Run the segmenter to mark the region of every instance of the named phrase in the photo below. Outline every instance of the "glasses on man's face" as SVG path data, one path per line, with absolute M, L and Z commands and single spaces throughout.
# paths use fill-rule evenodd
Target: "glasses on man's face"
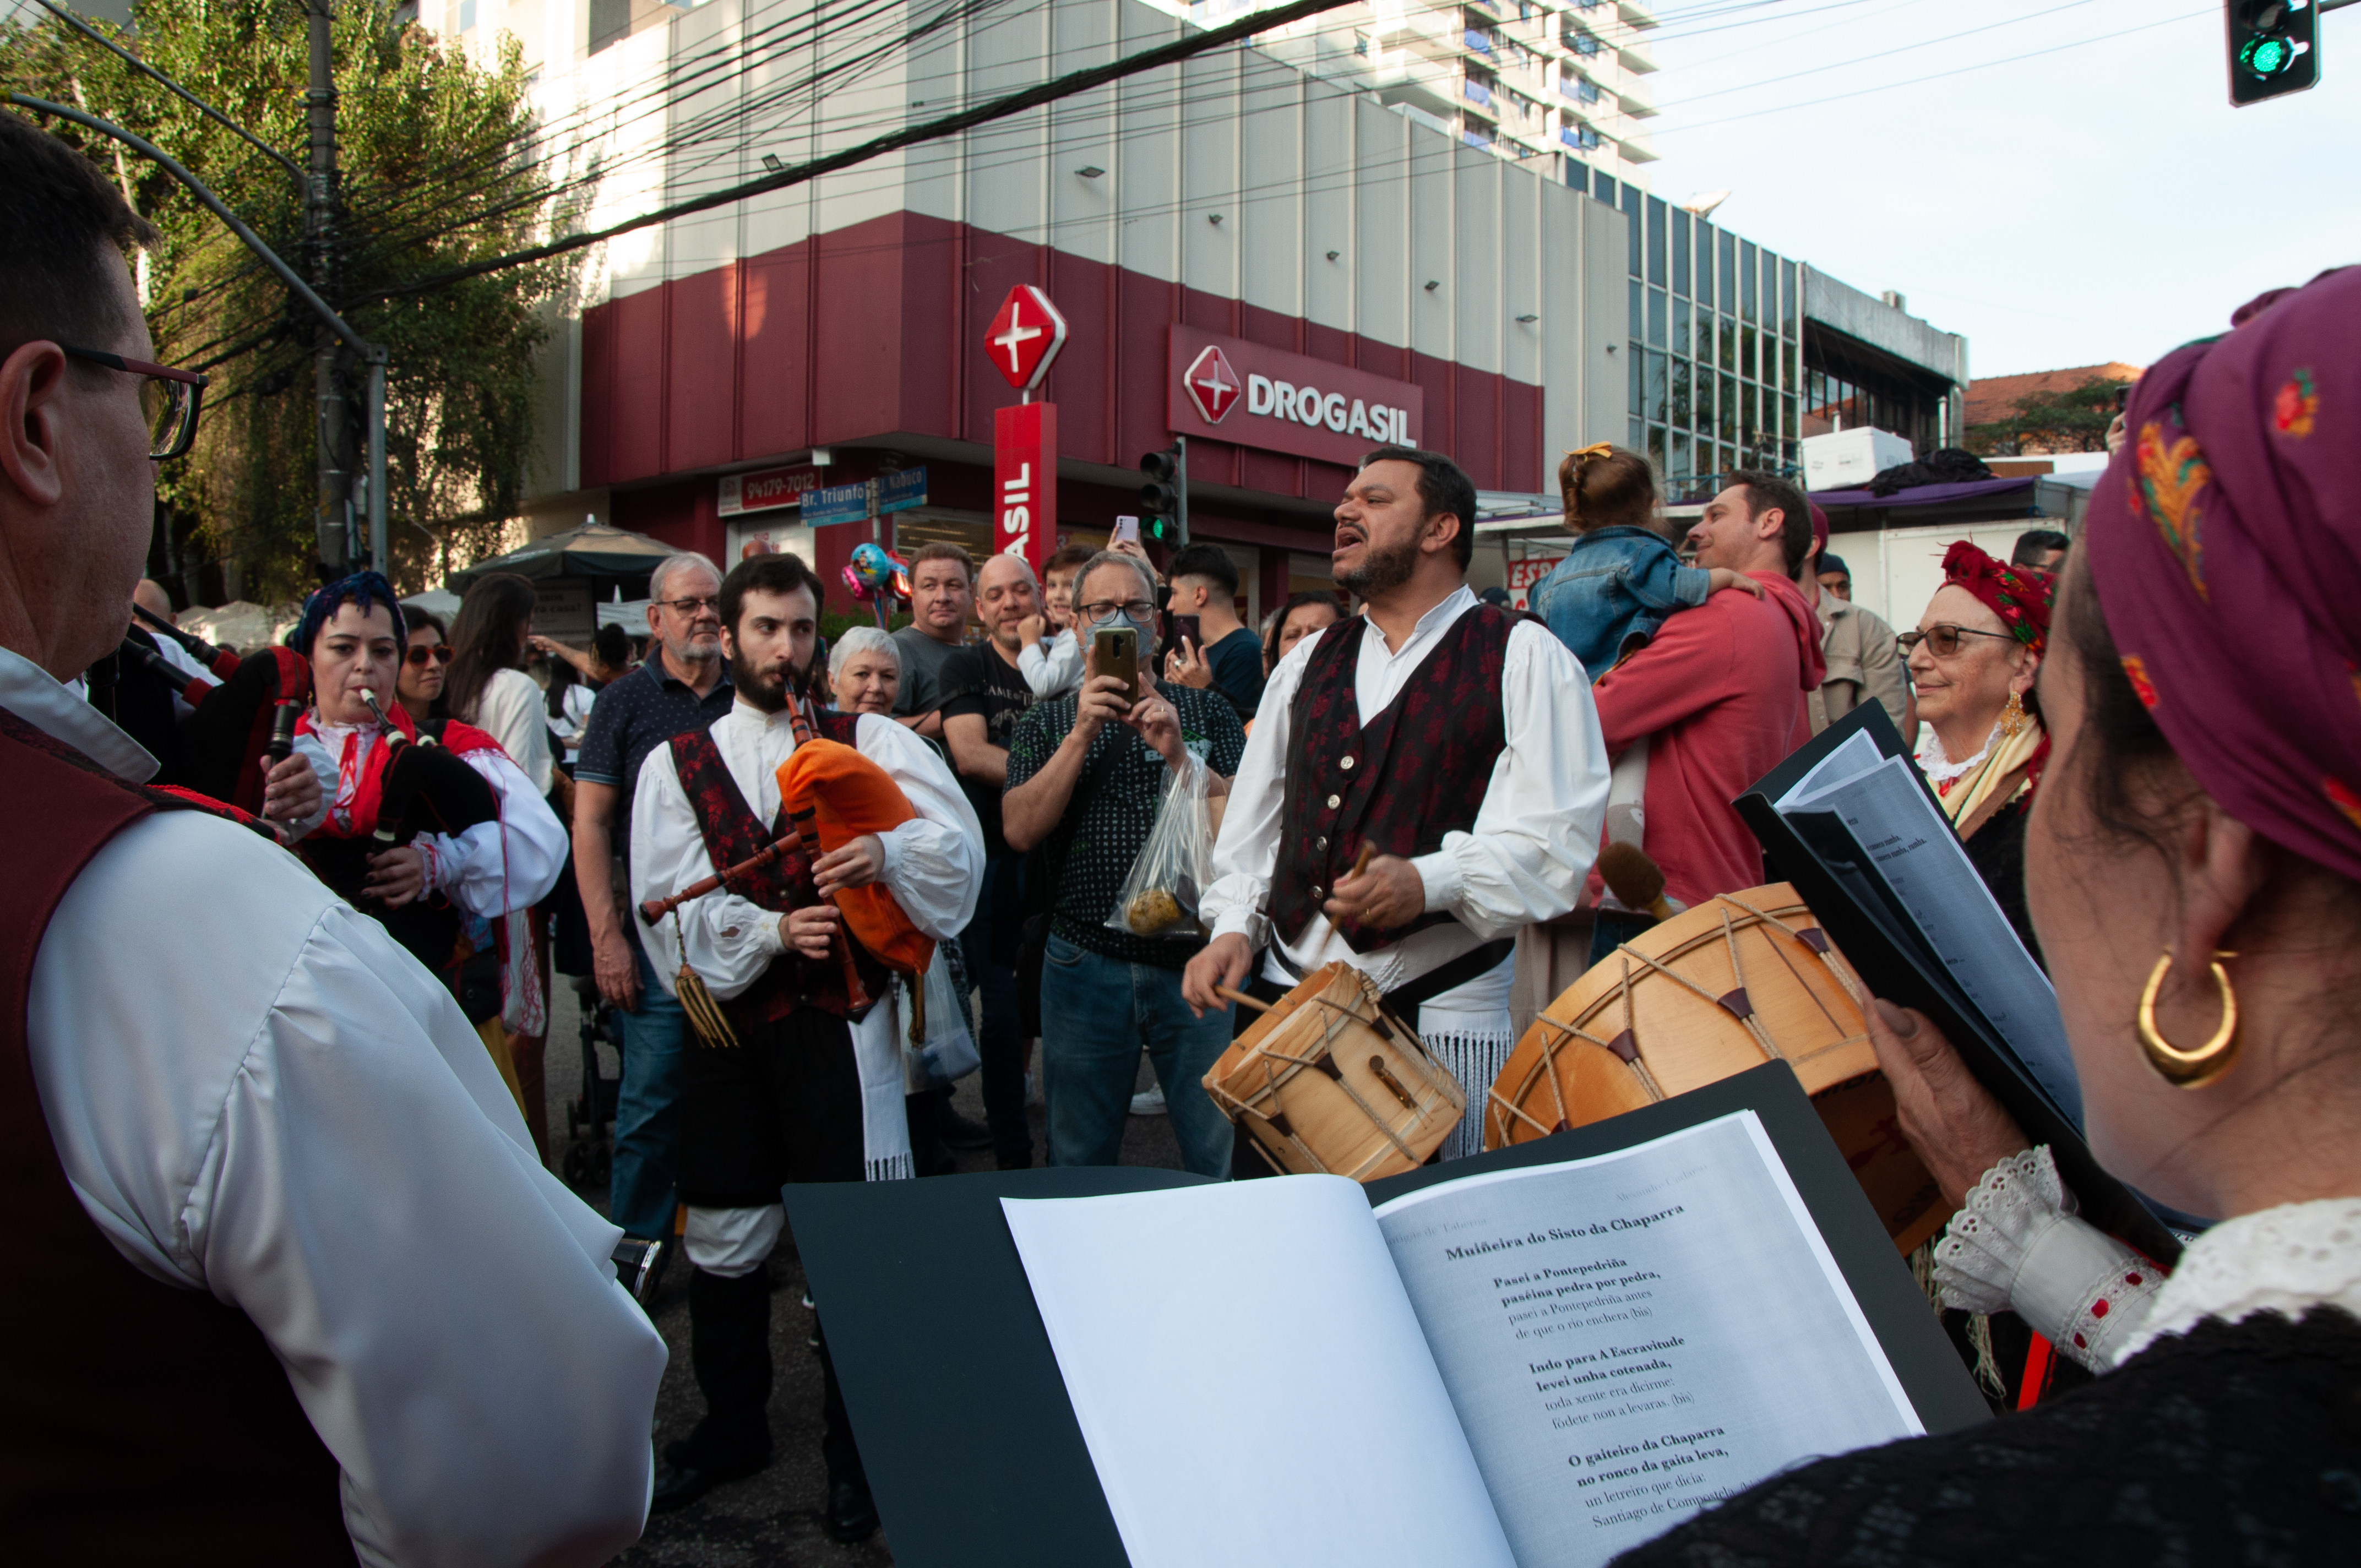
M 1993 633 L 1939 622 L 1922 630 L 1898 634 L 1896 641 L 1904 657 L 1907 658 L 1922 641 L 1938 659 L 1957 656 L 1962 646 L 1961 639 L 1969 637 L 1986 638 L 2013 642 L 2015 638 L 2004 633 Z
M 718 613 L 719 597 L 702 597 L 657 601 L 660 605 L 671 609 L 685 619 L 694 620 L 702 610 L 712 609 Z
M 412 644 L 405 651 L 405 662 L 413 668 L 423 670 L 430 663 L 446 666 L 453 661 L 454 650 L 449 644 L 423 645 Z
M 1119 612 L 1128 620 L 1138 624 L 1147 624 L 1154 617 L 1154 605 L 1148 600 L 1136 599 L 1127 601 L 1094 601 L 1080 606 L 1080 611 L 1086 620 L 1093 622 L 1102 621 Z
M 207 376 L 101 351 L 60 345 L 60 351 L 68 356 L 143 378 L 140 393 L 143 415 L 151 436 L 150 459 L 160 461 L 185 455 L 193 442 L 203 391 L 209 383 Z

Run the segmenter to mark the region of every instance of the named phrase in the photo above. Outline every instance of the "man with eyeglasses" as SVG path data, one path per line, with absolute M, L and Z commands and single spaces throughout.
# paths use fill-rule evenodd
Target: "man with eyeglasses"
M 669 1235 L 676 1201 L 681 1055 L 686 1020 L 675 997 L 664 985 L 620 907 L 620 890 L 628 885 L 628 839 L 636 784 L 644 759 L 676 736 L 708 727 L 731 710 L 735 696 L 722 651 L 719 570 L 700 554 L 681 553 L 661 561 L 651 577 L 650 655 L 642 665 L 602 688 L 594 703 L 577 758 L 574 843 L 577 883 L 593 945 L 595 980 L 602 998 L 622 1011 L 622 1064 L 614 1123 L 609 1213 L 632 1238 L 657 1239 Z
M 1075 630 L 1085 654 L 1085 679 L 1079 692 L 1042 702 L 1025 714 L 1009 743 L 1000 817 L 1005 842 L 1017 854 L 1041 848 L 1055 896 L 1041 985 L 1042 1053 L 1051 1165 L 1116 1165 L 1143 1044 L 1165 1096 L 1185 1168 L 1207 1178 L 1229 1173 L 1233 1128 L 1202 1091 L 1201 1080 L 1229 1043 L 1226 1015 L 1195 1016 L 1181 1000 L 1181 970 L 1203 946 L 1200 939 L 1136 936 L 1105 925 L 1175 773 L 1204 767 L 1210 795 L 1224 795 L 1245 751 L 1245 735 L 1234 710 L 1219 692 L 1155 682 L 1155 583 L 1144 563 L 1126 554 L 1103 551 L 1085 565 L 1075 587 Z M 1127 627 L 1137 633 L 1137 700 L 1123 679 L 1098 668 L 1096 632 Z
M 146 786 L 154 761 L 64 685 L 117 645 L 153 526 L 154 455 L 185 441 L 159 444 L 136 380 L 153 351 L 121 249 L 157 239 L 96 166 L 10 112 L 1 115 L 0 249 L 0 806 L 9 898 L 0 904 L 0 1175 L 15 1250 L 40 1277 L 11 1302 L 9 1330 L 28 1347 L 0 1387 L 0 1508 L 11 1553 L 52 1562 L 604 1563 L 638 1537 L 652 1475 L 648 1429 L 666 1351 L 609 1262 L 619 1234 L 538 1165 L 518 1111 L 450 994 L 386 933 L 225 807 Z

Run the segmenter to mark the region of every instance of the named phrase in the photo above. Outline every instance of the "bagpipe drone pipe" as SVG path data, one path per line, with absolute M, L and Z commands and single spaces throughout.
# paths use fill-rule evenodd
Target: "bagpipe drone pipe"
M 294 728 L 312 694 L 311 668 L 304 657 L 283 646 L 269 646 L 242 659 L 134 607 L 146 637 L 173 641 L 210 673 L 193 676 L 132 635 L 124 641 L 117 658 L 119 712 L 148 715 L 148 721 L 131 732 L 164 763 L 161 782 L 178 784 L 259 816 L 267 771 L 291 754 Z M 157 750 L 161 738 L 153 734 L 156 687 L 165 692 L 164 712 L 174 696 L 192 710 L 177 727 L 165 751 Z

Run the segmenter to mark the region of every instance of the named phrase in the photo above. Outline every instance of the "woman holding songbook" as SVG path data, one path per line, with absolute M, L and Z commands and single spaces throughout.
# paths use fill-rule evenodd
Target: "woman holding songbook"
M 2025 905 L 2024 872 L 2026 809 L 2050 751 L 2036 689 L 2037 671 L 2048 644 L 2057 578 L 2050 573 L 2001 563 L 1968 541 L 1953 543 L 1944 559 L 1945 578 L 1914 630 L 1899 637 L 1925 731 L 1916 758 L 1974 865 L 2028 949 L 2040 956 Z
M 2026 887 L 2076 1058 L 2091 1149 L 2109 1170 L 2156 1201 L 2215 1218 L 2169 1274 L 2078 1218 L 2048 1149 L 2028 1142 L 1927 1018 L 1878 1002 L 1872 1030 L 1906 1132 L 1960 1214 L 1937 1249 L 1937 1277 L 1949 1303 L 1982 1311 L 2010 1307 L 2098 1377 L 2088 1386 L 1982 1428 L 1830 1458 L 1764 1482 L 1620 1560 L 1628 1563 L 1883 1562 L 2072 1564 L 2349 1561 L 2361 1533 L 2361 269 L 2346 269 L 2250 304 L 2230 334 L 2169 355 L 2133 390 L 2126 443 L 2094 494 L 2082 543 L 2067 566 L 2039 685 L 2054 752 L 2026 826 Z

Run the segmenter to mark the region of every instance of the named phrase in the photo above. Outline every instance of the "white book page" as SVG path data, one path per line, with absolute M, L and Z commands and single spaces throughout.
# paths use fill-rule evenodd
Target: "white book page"
M 1204 1568 L 1208 1564 L 1510 1567 L 1513 1561 L 1463 1432 L 1359 1185 L 1341 1178 L 1299 1176 L 1130 1195 L 1002 1202 L 1090 1453 L 1133 1568 Z
M 1815 791 L 1781 809 L 1830 811 L 1845 823 L 1900 899 L 1960 988 L 1987 1017 L 2042 1088 L 2078 1127 L 2082 1120 L 2078 1080 L 2051 981 L 2031 957 L 1960 847 L 1954 832 L 1927 795 L 1907 762 L 1889 757 L 1872 769 Z
M 1799 1462 L 1919 1433 L 1923 1428 L 1762 1126 L 1750 1110 L 1605 1157 L 1478 1176 L 1422 1190 L 1378 1209 L 1379 1223 L 1521 1568 L 1583 1568 L 1662 1533 L 1699 1508 Z
M 1774 804 L 1783 812 L 1802 799 L 1824 788 L 1850 779 L 1878 765 L 1883 756 L 1865 731 L 1856 731 L 1815 766 Z

